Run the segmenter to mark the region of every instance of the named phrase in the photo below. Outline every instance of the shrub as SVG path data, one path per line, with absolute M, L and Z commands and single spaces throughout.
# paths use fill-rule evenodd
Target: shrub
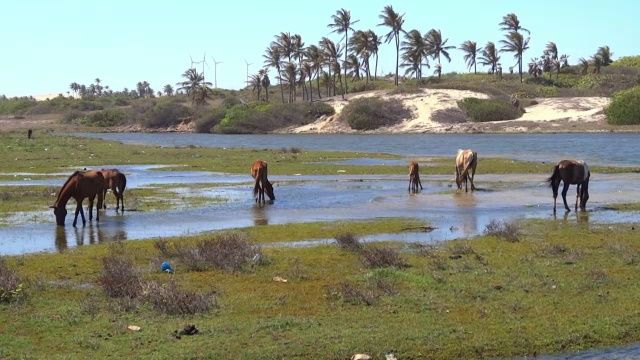
M 111 249 L 112 253 L 103 258 L 103 267 L 102 272 L 97 281 L 109 297 L 120 298 L 136 298 L 142 294 L 143 284 L 141 275 L 139 270 L 131 259 L 123 254 L 122 251 L 116 251 L 117 247 Z
M 121 125 L 125 122 L 126 117 L 125 113 L 121 110 L 117 109 L 106 109 L 108 110 L 99 111 L 88 115 L 81 119 L 80 123 L 90 126 L 105 127 Z
M 389 267 L 391 266 L 401 268 L 408 267 L 409 265 L 401 256 L 398 250 L 395 249 L 388 246 L 376 247 L 378 246 L 365 246 L 362 252 L 363 257 L 362 260 L 363 265 L 370 268 L 381 267 Z
M 327 297 L 341 300 L 346 303 L 354 305 L 364 304 L 368 306 L 372 306 L 380 296 L 370 289 L 362 288 L 346 282 L 344 282 L 339 284 L 337 288 L 331 286 L 327 286 Z
M 387 100 L 375 97 L 368 97 L 355 99 L 349 102 L 341 112 L 340 117 L 346 120 L 352 129 L 359 130 L 373 130 L 385 126 L 389 126 L 399 123 L 412 116 L 412 112 L 409 108 L 405 107 L 401 101 L 391 99 Z
M 611 102 L 604 112 L 606 114 L 608 123 L 614 125 L 625 125 L 640 124 L 640 86 L 635 87 L 628 90 L 619 91 L 615 93 Z
M 231 98 L 225 98 L 222 103 L 223 107 L 230 109 L 237 105 L 243 104 L 242 103 L 238 98 L 234 97 L 229 97 Z
M 438 123 L 443 124 L 453 124 L 464 123 L 470 121 L 470 120 L 466 113 L 459 108 L 446 108 L 437 110 L 431 115 L 431 120 Z
M 210 133 L 213 127 L 218 124 L 222 121 L 226 114 L 226 110 L 222 108 L 215 108 L 205 113 L 198 117 L 195 121 L 195 131 L 198 133 Z
M 219 269 L 224 271 L 233 272 L 244 270 L 262 258 L 261 248 L 253 244 L 243 235 L 239 233 L 226 233 L 217 236 L 213 239 L 209 239 L 198 242 L 195 246 L 183 245 L 176 245 L 176 252 L 178 257 L 185 265 L 189 270 L 198 271 L 202 271 L 210 269 Z
M 402 85 L 397 87 L 390 91 L 389 94 L 393 95 L 402 94 L 419 94 L 423 93 L 423 90 L 418 86 L 414 84 L 404 84 Z
M 26 297 L 21 278 L 13 271 L 7 267 L 4 259 L 0 257 L 0 303 L 10 303 L 19 301 L 24 299 Z
M 314 122 L 318 117 L 335 113 L 333 107 L 327 104 L 319 102 L 302 102 L 287 104 L 270 104 L 262 102 L 252 102 L 254 103 L 236 105 L 227 111 L 225 116 L 220 123 L 213 128 L 212 132 L 218 133 L 251 134 L 266 133 L 281 128 L 293 125 L 299 126 Z
M 61 120 L 62 123 L 72 123 L 77 120 L 83 117 L 84 115 L 83 113 L 77 110 L 73 109 L 71 109 L 64 113 Z
M 37 102 L 33 99 L 22 98 L 18 99 L 4 100 L 0 101 L 0 114 L 25 114 L 28 109 L 37 105 Z
M 635 55 L 637 56 L 626 56 L 622 57 L 610 64 L 610 66 L 616 67 L 618 66 L 639 67 L 640 67 L 640 55 Z
M 155 104 L 151 110 L 146 112 L 143 121 L 143 125 L 147 127 L 154 128 L 167 127 L 174 126 L 182 122 L 185 118 L 189 118 L 192 114 L 192 110 L 183 105 L 172 102 L 168 102 Z
M 95 101 L 85 100 L 80 100 L 73 102 L 70 104 L 70 108 L 83 111 L 90 111 L 103 110 L 104 106 L 101 104 Z
M 484 233 L 486 235 L 494 236 L 500 239 L 510 242 L 517 242 L 519 241 L 521 230 L 515 222 L 501 222 L 497 220 L 491 220 L 486 226 Z
M 130 101 L 126 97 L 120 96 L 119 96 L 115 98 L 114 103 L 115 106 L 126 106 L 130 105 Z
M 215 293 L 201 294 L 179 288 L 175 280 L 171 279 L 167 284 L 159 284 L 155 282 L 148 283 L 145 287 L 144 294 L 145 301 L 151 304 L 154 310 L 164 314 L 173 315 L 192 315 L 209 311 L 213 307 L 217 307 L 217 299 Z
M 518 118 L 522 115 L 522 111 L 518 108 L 512 105 L 508 100 L 495 99 L 466 98 L 457 102 L 458 106 L 475 122 L 481 122 L 494 121 L 509 120 Z
M 359 252 L 363 250 L 363 245 L 358 237 L 354 234 L 350 232 L 345 232 L 335 236 L 335 239 L 339 247 L 344 250 L 355 252 Z

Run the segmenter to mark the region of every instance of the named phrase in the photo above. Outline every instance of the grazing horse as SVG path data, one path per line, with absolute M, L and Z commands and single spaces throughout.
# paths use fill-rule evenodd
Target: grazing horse
M 562 197 L 566 211 L 571 211 L 567 204 L 566 195 L 571 184 L 577 184 L 577 192 L 575 210 L 577 211 L 579 201 L 581 210 L 585 210 L 587 202 L 589 198 L 588 188 L 590 176 L 590 171 L 586 162 L 579 160 L 562 160 L 555 166 L 551 177 L 546 180 L 552 188 L 554 201 L 553 209 L 554 215 L 556 212 L 556 203 L 560 181 L 563 181 Z
M 465 192 L 468 192 L 467 181 L 470 180 L 471 182 L 471 190 L 474 191 L 475 190 L 474 181 L 474 177 L 476 169 L 478 157 L 476 152 L 470 149 L 465 150 L 459 149 L 457 154 L 456 161 L 456 182 L 458 189 L 462 189 L 463 180 L 465 185 Z
M 70 198 L 74 198 L 77 204 L 73 224 L 74 228 L 77 223 L 78 214 L 82 215 L 83 226 L 85 226 L 86 222 L 82 204 L 84 198 L 89 198 L 89 220 L 92 221 L 92 210 L 95 197 L 98 196 L 98 200 L 97 205 L 102 203 L 103 191 L 104 177 L 100 171 L 93 170 L 84 172 L 78 171 L 74 172 L 67 180 L 62 187 L 53 206 L 56 222 L 58 226 L 64 226 L 65 218 L 67 214 L 66 205 Z M 99 221 L 99 207 L 96 206 L 96 221 Z
M 268 181 L 267 176 L 267 162 L 260 160 L 256 160 L 253 164 L 251 170 L 251 174 L 255 181 L 254 184 L 254 190 L 253 190 L 255 201 L 258 203 L 265 203 L 265 190 L 266 193 L 272 201 L 275 200 L 275 197 L 272 184 Z
M 117 200 L 116 211 L 118 211 L 120 206 L 122 211 L 124 212 L 124 205 L 123 194 L 125 190 L 126 184 L 126 176 L 117 169 L 103 169 L 100 171 L 104 177 L 103 196 L 103 200 L 102 204 L 98 204 L 98 207 L 103 207 L 103 209 L 106 209 L 106 196 L 108 189 L 111 189 Z
M 419 165 L 416 161 L 412 161 L 409 166 L 409 186 L 408 190 L 411 191 L 416 192 L 418 191 L 418 187 L 419 185 L 420 189 L 424 188 L 422 187 L 419 175 Z

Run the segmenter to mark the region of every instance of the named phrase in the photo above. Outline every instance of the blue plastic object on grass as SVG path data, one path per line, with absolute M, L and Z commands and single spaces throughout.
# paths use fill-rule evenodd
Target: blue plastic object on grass
M 171 266 L 169 262 L 163 262 L 161 266 L 161 268 L 163 272 L 171 273 L 171 274 L 175 273 L 174 269 Z

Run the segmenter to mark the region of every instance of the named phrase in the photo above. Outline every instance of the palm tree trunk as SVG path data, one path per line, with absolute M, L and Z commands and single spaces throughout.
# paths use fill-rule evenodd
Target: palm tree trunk
M 377 72 L 378 62 L 379 58 L 377 52 L 376 54 L 376 59 L 374 73 L 374 81 L 378 80 L 377 79 Z
M 344 85 L 342 88 L 343 92 L 342 93 L 342 97 L 343 101 L 345 99 L 345 95 L 348 90 L 347 89 L 348 85 L 347 84 L 347 67 L 346 67 L 348 51 L 347 52 L 348 44 L 347 45 L 348 37 L 348 28 L 345 32 L 345 50 L 344 48 L 345 54 L 345 61 L 343 65 L 344 69 Z
M 312 75 L 310 71 L 309 76 L 309 88 L 310 98 L 310 102 L 313 102 L 313 92 Z
M 397 33 L 395 34 L 396 46 L 396 65 L 395 84 L 397 86 L 399 86 L 398 78 L 399 62 L 399 33 Z
M 320 82 L 320 70 L 319 68 L 316 72 L 317 88 L 318 94 L 318 98 L 321 99 Z
M 285 103 L 284 96 L 282 81 L 282 79 L 280 67 L 277 68 L 278 74 L 280 87 L 281 91 L 282 101 L 283 105 Z
M 477 74 L 477 65 L 475 59 L 474 60 L 474 74 L 478 75 Z
M 519 56 L 519 65 L 518 63 L 519 68 L 519 72 L 521 83 L 523 82 L 522 64 L 522 53 L 520 53 Z

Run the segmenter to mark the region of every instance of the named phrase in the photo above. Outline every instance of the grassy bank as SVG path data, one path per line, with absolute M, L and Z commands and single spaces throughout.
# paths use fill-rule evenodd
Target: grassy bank
M 372 266 L 363 261 L 363 253 L 343 250 L 335 244 L 308 248 L 262 248 L 264 263 L 233 272 L 218 270 L 190 271 L 184 262 L 160 251 L 159 240 L 127 242 L 118 253 L 116 244 L 78 247 L 59 254 L 42 254 L 5 258 L 6 267 L 20 276 L 24 298 L 17 302 L 0 304 L 0 358 L 72 358 L 119 356 L 170 358 L 311 358 L 344 359 L 359 351 L 379 357 L 390 348 L 402 359 L 436 359 L 506 357 L 566 351 L 634 342 L 639 338 L 637 303 L 640 250 L 636 231 L 628 225 L 595 225 L 581 222 L 536 220 L 517 225 L 518 241 L 507 241 L 495 236 L 447 242 L 435 247 L 398 243 L 370 245 L 398 252 L 407 267 Z M 145 280 L 167 285 L 171 279 L 182 289 L 198 294 L 213 294 L 216 303 L 207 311 L 182 316 L 163 313 L 149 303 L 107 296 L 98 280 L 104 271 L 104 259 L 115 253 L 125 254 Z M 360 236 L 357 223 L 268 226 L 243 232 L 249 241 L 263 244 L 297 238 L 326 238 L 348 228 Z M 197 238 L 168 239 L 169 243 L 193 244 L 218 235 L 212 234 Z M 160 261 L 170 260 L 178 273 L 171 275 L 159 271 Z M 195 336 L 179 335 L 185 324 L 195 324 L 199 331 Z M 394 224 L 376 225 L 378 231 L 399 231 L 399 219 Z M 140 326 L 140 331 L 127 330 L 128 325 Z M 286 283 L 272 280 L 275 276 L 287 279 Z

